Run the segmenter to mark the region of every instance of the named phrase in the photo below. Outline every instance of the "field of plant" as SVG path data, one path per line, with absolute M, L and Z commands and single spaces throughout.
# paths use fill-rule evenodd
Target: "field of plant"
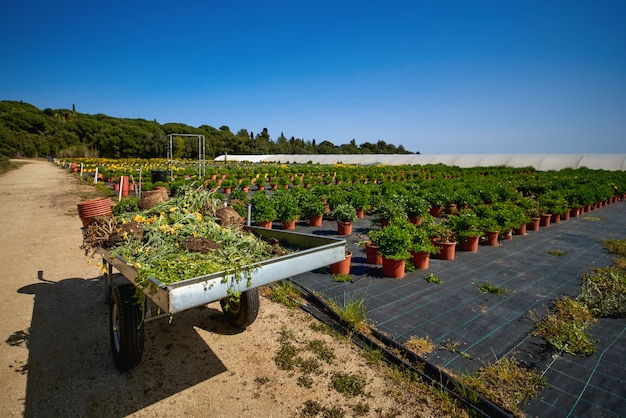
M 117 199 L 121 176 L 132 176 L 135 185 L 113 210 L 120 218 L 150 225 L 148 230 L 166 229 L 166 237 L 176 236 L 178 221 L 188 219 L 185 229 L 200 220 L 197 214 L 203 205 L 179 204 L 174 199 L 149 211 L 141 211 L 138 206 L 142 192 L 163 186 L 176 199 L 193 199 L 209 193 L 214 208 L 227 204 L 245 218 L 250 204 L 252 221 L 257 224 L 279 222 L 285 230 L 293 228 L 289 221 L 308 220 L 321 216 L 338 221 L 337 225 L 348 223 L 367 213 L 374 219 L 369 236 L 385 259 L 407 261 L 407 268 L 418 268 L 413 258 L 415 252 L 440 253 L 437 242 L 452 241 L 460 250 L 473 251 L 465 247 L 470 238 L 477 236 L 486 244 L 488 232 L 496 232 L 501 241 L 541 222 L 545 226 L 626 198 L 626 173 L 584 169 L 538 172 L 530 168 L 485 167 L 468 169 L 443 166 L 375 166 L 259 164 L 211 164 L 201 168 L 193 161 L 181 161 L 171 165 L 165 160 L 77 160 L 61 162 L 63 167 L 82 175 L 83 180 L 93 181 L 97 170 L 98 176 Z M 584 277 L 582 295 L 575 300 L 566 299 L 555 301 L 554 312 L 537 322 L 537 333 L 559 351 L 588 354 L 595 350 L 585 331 L 594 322 L 593 315 L 623 314 L 623 271 L 607 269 L 590 272 Z M 505 402 L 512 395 L 498 393 L 483 384 L 486 378 L 467 379 L 464 384 L 512 411 L 529 393 L 523 391 L 511 406 Z M 160 271 L 158 266 L 145 271 L 152 275 L 175 276 L 182 266 L 175 264 L 174 271 Z M 167 181 L 151 183 L 151 174 L 154 170 L 167 171 Z M 480 291 L 499 294 L 502 289 L 483 282 Z M 535 392 L 542 382 L 525 376 L 518 379 L 534 382 L 528 391 Z M 513 370 L 516 365 L 502 361 L 503 367 Z M 148 259 L 136 260 L 141 265 L 153 265 Z M 623 246 L 623 241 L 613 241 L 605 245 Z M 506 375 L 518 380 L 517 370 L 510 372 Z M 481 373 L 499 375 L 487 367 Z M 349 281 L 350 275 L 344 275 L 336 280 Z M 439 278 L 432 276 L 426 280 L 434 282 Z M 134 254 L 143 252 L 133 247 Z M 611 290 L 598 293 L 598 288 Z M 568 328 L 571 317 L 575 322 Z

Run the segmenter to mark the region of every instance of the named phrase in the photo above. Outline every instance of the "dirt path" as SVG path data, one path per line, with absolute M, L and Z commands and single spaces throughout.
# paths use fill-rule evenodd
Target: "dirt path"
M 244 332 L 238 333 L 223 322 L 218 304 L 180 313 L 170 325 L 166 319 L 146 323 L 146 349 L 142 363 L 130 372 L 121 375 L 114 367 L 110 352 L 108 334 L 108 306 L 105 302 L 98 259 L 88 266 L 88 259 L 79 248 L 82 242 L 81 223 L 76 211 L 76 202 L 93 196 L 93 189 L 58 167 L 45 161 L 28 161 L 19 169 L 0 176 L 0 250 L 4 264 L 0 270 L 0 302 L 3 309 L 3 319 L 0 324 L 0 416 L 117 416 L 288 417 L 302 415 L 304 402 L 311 399 L 323 408 L 341 408 L 348 416 L 357 415 L 352 409 L 361 404 L 360 411 L 370 410 L 360 416 L 416 416 L 449 415 L 451 411 L 434 414 L 422 402 L 408 402 L 403 391 L 393 389 L 394 385 L 382 377 L 380 370 L 367 364 L 360 351 L 350 344 L 310 328 L 311 317 L 296 309 L 292 311 L 263 297 L 258 320 Z M 288 330 L 290 344 L 300 348 L 300 356 L 306 356 L 306 344 L 312 340 L 324 340 L 336 357 L 332 366 L 323 363 L 320 372 L 309 375 L 311 387 L 297 381 L 302 372 L 280 370 L 273 359 L 281 345 L 281 330 Z M 329 388 L 330 375 L 337 370 L 361 375 L 366 379 L 368 396 L 348 398 Z

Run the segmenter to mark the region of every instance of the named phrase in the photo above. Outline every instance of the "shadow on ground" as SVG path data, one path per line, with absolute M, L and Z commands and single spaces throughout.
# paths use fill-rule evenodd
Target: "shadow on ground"
M 109 305 L 105 303 L 102 277 L 92 279 L 70 278 L 56 282 L 46 281 L 40 271 L 38 281 L 19 289 L 18 293 L 35 295 L 31 326 L 29 330 L 16 330 L 6 343 L 15 345 L 26 344 L 29 351 L 28 363 L 16 373 L 28 373 L 24 416 L 125 416 L 226 371 L 224 365 L 198 334 L 197 329 L 227 334 L 236 331 L 223 322 L 221 313 L 208 307 L 194 309 L 178 314 L 171 324 L 164 318 L 146 323 L 146 340 L 143 360 L 138 367 L 126 373 L 118 373 L 111 356 L 108 325 Z

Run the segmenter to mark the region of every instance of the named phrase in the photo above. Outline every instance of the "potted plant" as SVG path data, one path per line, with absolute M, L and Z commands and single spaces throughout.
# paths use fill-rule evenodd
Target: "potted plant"
M 540 212 L 539 205 L 536 199 L 529 197 L 522 197 L 515 203 L 523 210 L 525 215 L 528 220 L 525 229 L 535 231 L 539 229 L 540 219 Z
M 356 210 L 358 219 L 362 219 L 364 216 L 364 208 L 368 205 L 369 201 L 369 196 L 365 187 L 355 187 L 347 197 L 347 202 L 353 206 Z
M 542 226 L 548 226 L 552 223 L 558 223 L 560 220 L 560 215 L 569 210 L 567 201 L 559 191 L 549 191 L 537 197 L 540 207 L 542 220 L 541 223 Z
M 277 213 L 272 200 L 265 191 L 257 191 L 252 196 L 250 200 L 252 207 L 252 212 L 251 214 L 252 218 L 257 225 L 271 229 L 273 220 L 277 217 Z
M 430 236 L 429 228 L 425 227 L 415 227 L 413 230 L 412 242 L 410 247 L 411 259 L 412 264 L 418 269 L 427 269 L 429 264 L 430 255 L 439 253 L 439 247 L 435 246 Z
M 423 197 L 414 193 L 410 193 L 404 198 L 405 211 L 410 221 L 416 225 L 420 225 L 427 214 L 429 214 L 430 205 L 427 200 Z
M 325 206 L 319 197 L 311 194 L 306 194 L 303 198 L 300 203 L 302 216 L 308 219 L 310 226 L 321 226 L 324 213 L 325 213 Z
M 456 235 L 448 223 L 445 221 L 434 225 L 431 229 L 431 237 L 434 245 L 440 248 L 436 258 L 443 260 L 454 260 L 455 254 L 455 249 L 457 241 Z
M 383 260 L 383 275 L 387 277 L 398 278 L 404 277 L 405 265 L 406 260 L 411 256 L 410 249 L 412 248 L 414 233 L 416 226 L 408 222 L 408 220 L 396 220 L 383 228 L 369 231 L 369 235 L 374 243 L 378 247 Z
M 356 211 L 352 205 L 346 203 L 344 204 L 339 204 L 331 211 L 330 216 L 337 221 L 338 229 L 338 235 L 350 235 L 352 232 L 352 224 L 357 218 Z
M 273 205 L 276 211 L 276 218 L 281 222 L 283 230 L 284 229 L 290 230 L 295 229 L 295 224 L 299 217 L 300 211 L 298 201 L 294 194 L 284 189 L 279 189 L 274 194 L 271 199 L 273 201 Z
M 350 274 L 350 270 L 352 253 L 346 249 L 345 255 L 345 259 L 336 263 L 334 263 L 329 266 L 330 273 L 334 275 L 337 274 L 341 274 L 345 275 Z
M 478 251 L 478 244 L 483 232 L 483 224 L 477 214 L 473 210 L 467 209 L 461 209 L 457 214 L 453 215 L 448 218 L 449 225 L 458 239 L 462 249 L 469 252 L 474 252 Z
M 403 204 L 401 204 L 399 200 L 388 199 L 381 202 L 378 206 L 375 211 L 376 219 L 380 224 L 383 228 L 392 222 L 398 220 L 406 219 L 407 217 Z
M 485 239 L 485 243 L 490 246 L 497 246 L 498 243 L 499 233 L 501 226 L 496 217 L 496 213 L 491 205 L 487 204 L 481 204 L 476 207 L 476 212 L 480 219 L 481 219 L 482 227 Z

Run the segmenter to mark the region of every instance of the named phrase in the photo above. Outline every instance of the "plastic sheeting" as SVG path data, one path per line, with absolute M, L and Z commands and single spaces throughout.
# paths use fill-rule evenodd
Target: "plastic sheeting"
M 507 166 L 512 167 L 532 167 L 539 171 L 561 170 L 567 168 L 580 168 L 601 169 L 613 171 L 626 170 L 626 154 L 433 154 L 429 155 L 419 154 L 326 154 L 322 155 L 300 154 L 276 154 L 274 155 L 222 155 L 216 158 L 215 161 L 232 161 L 265 162 L 331 164 L 342 163 L 346 164 L 369 165 L 381 164 L 386 165 L 418 165 L 441 164 L 466 168 L 473 167 Z

